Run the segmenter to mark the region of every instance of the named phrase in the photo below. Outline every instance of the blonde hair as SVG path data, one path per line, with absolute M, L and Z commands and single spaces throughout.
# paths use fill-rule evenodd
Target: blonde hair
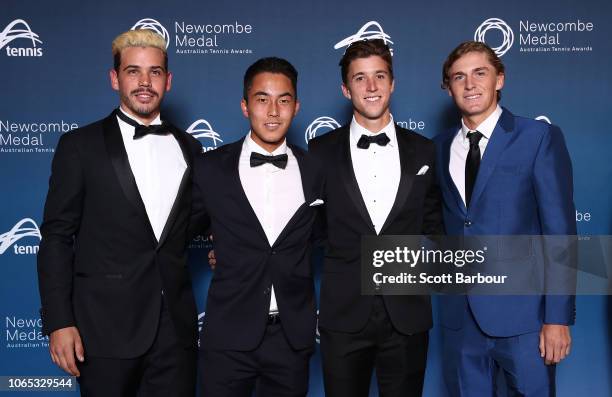
M 130 30 L 121 34 L 114 39 L 112 43 L 112 51 L 114 62 L 114 68 L 117 72 L 121 63 L 121 51 L 129 47 L 151 47 L 160 49 L 164 55 L 164 64 L 166 71 L 168 68 L 168 62 L 166 46 L 166 41 L 160 34 L 148 29 L 139 29 L 135 30 Z

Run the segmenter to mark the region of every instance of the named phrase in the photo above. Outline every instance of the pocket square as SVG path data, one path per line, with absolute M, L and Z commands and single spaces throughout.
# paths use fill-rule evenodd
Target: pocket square
M 418 176 L 426 174 L 427 170 L 428 172 L 429 167 L 428 165 L 424 165 L 424 166 L 420 168 L 420 169 L 416 175 Z
M 324 201 L 320 199 L 317 199 L 315 200 L 311 203 L 308 205 L 312 207 L 317 206 L 324 204 Z

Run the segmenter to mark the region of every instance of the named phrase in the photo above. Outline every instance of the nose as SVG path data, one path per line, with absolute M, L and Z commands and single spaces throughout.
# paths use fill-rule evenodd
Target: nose
M 279 113 L 278 112 L 278 105 L 276 101 L 270 101 L 270 104 L 268 108 L 268 116 L 273 117 L 278 117 Z
M 373 92 L 377 90 L 377 86 L 376 81 L 374 78 L 369 77 L 366 82 L 367 83 L 366 88 L 368 92 Z
M 465 89 L 470 90 L 474 88 L 475 87 L 474 83 L 474 79 L 469 75 L 465 77 Z
M 149 75 L 147 74 L 149 73 L 142 73 L 140 76 L 139 82 L 139 86 L 148 87 L 151 85 L 151 80 Z

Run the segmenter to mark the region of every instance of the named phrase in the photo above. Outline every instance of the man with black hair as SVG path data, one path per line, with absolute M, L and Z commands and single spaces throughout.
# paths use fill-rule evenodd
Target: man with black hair
M 201 336 L 200 378 L 202 396 L 251 396 L 254 390 L 257 396 L 305 396 L 308 389 L 309 359 L 313 351 L 316 325 L 314 288 L 310 259 L 310 239 L 321 192 L 318 169 L 303 150 L 286 142 L 286 136 L 292 120 L 299 108 L 297 96 L 297 71 L 288 61 L 277 58 L 263 58 L 251 65 L 244 75 L 244 94 L 241 104 L 243 114 L 250 122 L 250 132 L 243 138 L 204 155 L 195 162 L 193 217 L 194 232 L 210 230 L 214 236 L 215 253 L 217 266 L 209 287 L 205 319 Z M 205 194 L 208 186 L 214 186 L 215 194 Z

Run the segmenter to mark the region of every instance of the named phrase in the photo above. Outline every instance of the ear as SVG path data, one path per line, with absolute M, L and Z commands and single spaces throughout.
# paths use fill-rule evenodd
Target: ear
M 349 89 L 343 82 L 341 85 L 341 89 L 343 94 L 347 99 L 351 100 L 351 94 Z
M 119 84 L 117 72 L 113 69 L 112 68 L 109 72 L 109 75 L 112 88 L 116 91 L 120 90 L 119 89 Z
M 167 72 L 167 78 L 165 90 L 166 92 L 170 91 L 172 84 L 172 79 L 173 75 L 171 72 Z
M 294 112 L 293 116 L 297 115 L 298 112 L 300 108 L 300 104 L 299 100 L 296 100 L 296 103 Z
M 393 93 L 394 89 L 395 80 L 393 79 L 391 84 L 390 93 Z
M 501 73 L 497 75 L 496 84 L 496 91 L 498 91 L 502 89 L 504 85 L 505 79 L 505 74 L 503 73 Z
M 242 99 L 240 104 L 242 112 L 245 118 L 249 119 L 249 113 L 247 105 L 247 101 L 244 99 Z

